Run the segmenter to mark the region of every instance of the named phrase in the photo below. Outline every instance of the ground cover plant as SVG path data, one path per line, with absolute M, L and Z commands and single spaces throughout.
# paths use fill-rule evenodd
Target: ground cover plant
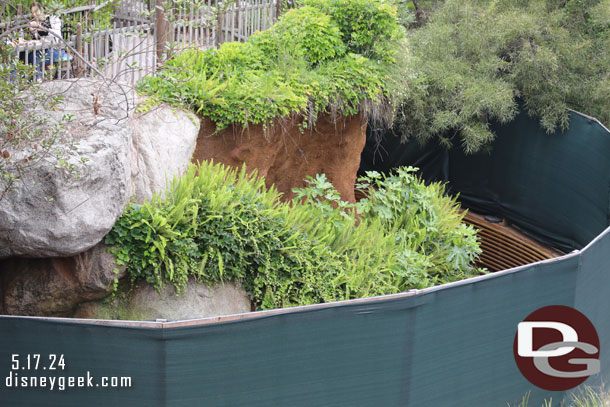
M 480 252 L 474 229 L 463 224 L 455 200 L 444 195 L 444 187 L 438 183 L 428 187 L 415 177 L 413 168 L 403 168 L 388 177 L 373 172 L 361 179 L 359 186 L 367 196 L 357 204 L 344 203 L 322 174 L 312 180 L 309 187 L 297 190 L 293 202 L 279 202 L 279 192 L 266 187 L 261 177 L 218 164 L 205 162 L 198 167 L 192 165 L 184 176 L 173 181 L 165 200 L 156 195 L 148 204 L 130 204 L 106 238 L 106 243 L 112 245 L 119 264 L 125 264 L 132 281 L 144 280 L 158 287 L 171 283 L 180 292 L 190 277 L 213 284 L 231 280 L 241 282 L 258 310 L 310 304 L 394 293 L 461 279 L 480 273 L 472 264 Z
M 230 125 L 268 124 L 275 119 L 297 116 L 304 117 L 303 127 L 311 127 L 320 113 L 351 115 L 368 107 L 367 113 L 379 117 L 391 117 L 398 82 L 404 80 L 404 64 L 398 63 L 406 51 L 400 44 L 404 39 L 404 29 L 398 22 L 395 8 L 383 0 L 308 0 L 300 7 L 285 13 L 271 29 L 254 34 L 246 43 L 225 43 L 217 50 L 183 52 L 171 59 L 156 77 L 144 79 L 139 86 L 140 91 L 152 96 L 152 102 L 159 101 L 188 106 L 216 123 L 217 129 L 221 130 Z

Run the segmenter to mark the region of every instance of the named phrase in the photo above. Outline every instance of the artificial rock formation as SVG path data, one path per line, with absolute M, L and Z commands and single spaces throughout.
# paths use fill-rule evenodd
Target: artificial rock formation
M 73 162 L 82 157 L 86 159 L 80 170 L 80 178 L 68 178 L 52 163 L 39 163 L 26 173 L 21 182 L 0 201 L 0 313 L 19 315 L 70 315 L 77 304 L 106 297 L 114 279 L 114 257 L 103 249 L 100 243 L 122 213 L 130 198 L 141 202 L 164 190 L 166 183 L 185 169 L 194 150 L 199 128 L 199 119 L 184 112 L 162 105 L 146 113 L 135 113 L 133 109 L 138 99 L 133 91 L 96 80 L 78 79 L 43 83 L 45 93 L 63 93 L 63 101 L 56 111 L 44 112 L 57 121 L 66 113 L 73 114 L 73 119 L 67 126 L 68 136 L 79 144 L 76 153 L 70 158 Z
M 39 163 L 25 174 L 21 183 L 0 201 L 0 259 L 12 256 L 37 257 L 73 256 L 89 249 L 101 241 L 121 214 L 132 196 L 139 201 L 149 199 L 155 191 L 163 191 L 167 182 L 185 169 L 194 149 L 199 127 L 198 118 L 165 106 L 160 106 L 145 114 L 135 114 L 133 108 L 138 99 L 135 94 L 116 85 L 110 86 L 95 80 L 78 79 L 67 81 L 53 81 L 42 85 L 48 94 L 62 93 L 64 102 L 56 110 L 47 113 L 57 121 L 67 112 L 75 116 L 67 128 L 70 137 L 79 144 L 72 158 L 75 163 L 81 157 L 87 160 L 80 167 L 80 178 L 65 177 L 62 169 L 56 168 L 54 163 Z
M 20 183 L 0 201 L 0 258 L 12 256 L 48 257 L 76 255 L 92 247 L 102 239 L 122 212 L 130 196 L 129 131 L 120 121 L 125 115 L 125 101 L 116 89 L 98 86 L 99 82 L 87 81 L 78 82 L 78 86 L 72 86 L 74 82 L 62 81 L 44 84 L 44 91 L 50 94 L 62 93 L 65 101 L 54 111 L 45 112 L 53 120 L 58 120 L 66 113 L 74 114 L 75 120 L 68 125 L 68 136 L 78 143 L 78 155 L 88 160 L 80 168 L 80 178 L 76 179 L 66 176 L 61 168 L 56 168 L 54 162 L 40 162 L 25 173 Z M 92 93 L 99 94 L 99 100 L 103 107 L 97 116 L 94 111 Z M 73 156 L 73 162 L 79 161 Z
M 186 170 L 194 150 L 199 130 L 199 119 L 195 116 L 182 111 L 163 106 L 154 109 L 147 113 L 137 115 L 129 121 L 129 126 L 132 131 L 131 167 L 132 197 L 136 202 L 143 202 L 151 198 L 155 192 L 163 194 L 173 177 L 181 174 Z
M 0 284 L 2 292 L 1 303 L 2 313 L 13 315 L 48 316 L 71 316 L 75 308 L 79 303 L 103 298 L 112 292 L 114 279 L 122 278 L 125 274 L 124 267 L 116 266 L 114 256 L 108 252 L 108 246 L 102 243 L 78 255 L 69 257 L 43 258 L 13 258 L 0 261 L 0 266 L 4 270 L 0 275 Z
M 112 319 L 119 320 L 152 320 L 157 319 L 178 320 L 211 317 L 243 313 L 252 310 L 249 298 L 243 289 L 231 282 L 220 283 L 214 286 L 209 286 L 190 279 L 185 290 L 177 295 L 173 286 L 166 286 L 159 292 L 152 286 L 148 284 L 141 284 L 133 289 L 118 295 L 113 299 L 81 304 L 74 316 L 80 318 Z
M 133 111 L 138 96 L 115 85 L 109 86 L 99 81 L 81 79 L 73 81 L 55 81 L 45 85 L 49 93 L 62 92 L 65 100 L 57 113 L 58 118 L 66 112 L 73 113 L 75 120 L 68 126 L 71 137 L 79 143 L 78 156 L 87 158 L 79 179 L 67 179 L 53 166 L 40 165 L 24 177 L 24 183 L 0 202 L 0 260 L 0 302 L 3 314 L 69 316 L 78 308 L 76 316 L 83 317 L 150 319 L 160 318 L 177 319 L 223 315 L 250 311 L 250 302 L 245 292 L 229 283 L 211 288 L 190 282 L 185 293 L 177 297 L 169 286 L 159 294 L 153 287 L 144 284 L 120 300 L 98 301 L 108 295 L 116 277 L 114 259 L 101 242 L 131 199 L 142 203 L 155 193 L 164 191 L 168 182 L 187 167 L 188 162 L 212 159 L 238 167 L 243 165 L 265 177 L 268 185 L 272 184 L 290 200 L 293 188 L 306 186 L 305 177 L 325 173 L 345 200 L 354 202 L 354 185 L 366 136 L 366 121 L 359 116 L 331 118 L 327 116 L 320 117 L 313 129 L 301 130 L 298 121 L 279 121 L 267 131 L 261 126 L 251 126 L 244 130 L 235 126 L 217 135 L 210 120 L 202 121 L 183 112 L 162 105 L 142 115 Z
M 202 123 L 192 161 L 201 161 L 209 159 L 240 168 L 244 163 L 249 171 L 257 169 L 259 175 L 265 177 L 268 186 L 274 184 L 279 191 L 284 193 L 283 199 L 293 198 L 292 188 L 306 186 L 305 177 L 324 173 L 341 195 L 343 200 L 355 202 L 354 187 L 360 162 L 360 157 L 366 141 L 366 121 L 359 115 L 348 117 L 341 116 L 334 120 L 325 114 L 319 118 L 313 130 L 300 130 L 297 122 L 277 122 L 266 131 L 261 125 L 252 125 L 245 129 L 234 125 L 216 135 L 214 123 L 206 119 Z

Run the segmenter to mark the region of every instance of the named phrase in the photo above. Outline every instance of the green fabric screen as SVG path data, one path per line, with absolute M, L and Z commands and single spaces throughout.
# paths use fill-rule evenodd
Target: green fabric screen
M 413 407 L 473 406 L 504 407 L 531 390 L 531 406 L 539 406 L 544 398 L 561 399 L 565 394 L 538 390 L 522 377 L 513 359 L 512 344 L 518 322 L 540 307 L 555 304 L 572 306 L 586 314 L 596 326 L 601 342 L 602 373 L 585 382 L 593 384 L 609 379 L 610 367 L 610 273 L 607 268 L 610 251 L 610 228 L 586 250 L 552 260 L 444 286 L 424 290 L 407 297 L 386 296 L 364 303 L 345 302 L 318 308 L 306 307 L 275 315 L 264 314 L 248 319 L 190 327 L 156 329 L 115 327 L 62 321 L 0 316 L 0 406 L 232 406 L 264 407 L 273 406 L 310 407 L 409 406 Z M 80 375 L 87 371 L 96 376 L 106 375 L 131 376 L 133 387 L 128 389 L 72 389 L 62 392 L 4 387 L 13 353 L 64 353 L 66 362 L 66 375 Z

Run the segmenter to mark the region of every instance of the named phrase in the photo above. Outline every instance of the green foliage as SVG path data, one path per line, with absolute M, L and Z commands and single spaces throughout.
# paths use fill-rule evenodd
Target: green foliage
M 348 52 L 365 56 L 369 58 L 393 63 L 392 57 L 398 53 L 397 43 L 404 35 L 404 28 L 397 21 L 397 10 L 390 2 L 365 0 L 305 0 L 304 4 L 321 10 L 329 15 L 336 23 L 341 31 L 343 41 L 347 46 Z
M 155 78 L 145 78 L 139 85 L 139 91 L 153 96 L 160 101 L 190 106 L 198 113 L 214 121 L 219 131 L 235 123 L 245 128 L 250 124 L 269 124 L 272 120 L 295 116 L 306 117 L 305 123 L 313 123 L 319 114 L 328 113 L 353 114 L 363 107 L 363 102 L 370 101 L 372 105 L 390 104 L 393 99 L 391 86 L 405 76 L 394 74 L 401 47 L 394 47 L 401 37 L 402 29 L 396 18 L 395 10 L 383 0 L 329 0 L 287 11 L 271 29 L 253 35 L 246 44 L 225 43 L 217 50 L 183 52 L 169 61 L 162 72 Z M 348 25 L 344 18 L 339 20 L 341 8 L 358 18 Z M 323 12 L 325 6 L 329 13 Z
M 339 195 L 323 175 L 318 175 L 308 188 L 296 190 L 297 199 L 303 199 L 329 211 L 338 210 L 345 211 L 342 216 L 358 213 L 357 220 L 365 224 L 378 222 L 384 233 L 393 236 L 399 249 L 397 259 L 400 271 L 394 285 L 400 289 L 421 288 L 446 282 L 459 280 L 480 272 L 472 265 L 481 252 L 476 236 L 476 230 L 471 226 L 462 223 L 464 214 L 459 212 L 456 199 L 446 196 L 443 184 L 437 183 L 426 185 L 415 176 L 416 169 L 412 167 L 400 167 L 393 174 L 383 175 L 373 171 L 360 178 L 356 187 L 366 197 L 354 205 L 340 200 Z
M 479 252 L 473 229 L 461 225 L 455 202 L 442 196 L 442 187 L 437 185 L 429 189 L 413 177 L 410 169 L 401 170 L 394 176 L 382 179 L 374 173 L 367 177 L 369 198 L 357 206 L 363 215 L 356 216 L 354 205 L 340 200 L 337 192 L 322 174 L 307 188 L 296 190 L 296 198 L 290 203 L 279 202 L 279 192 L 265 187 L 264 181 L 255 175 L 211 163 L 203 163 L 199 167 L 191 166 L 185 176 L 173 181 L 165 200 L 155 197 L 150 203 L 130 205 L 106 237 L 106 243 L 112 245 L 119 264 L 125 264 L 133 282 L 142 279 L 158 287 L 172 283 L 178 291 L 184 288 L 189 276 L 210 284 L 230 280 L 241 282 L 258 308 L 266 309 L 310 304 L 393 293 L 466 277 L 477 272 L 469 263 Z
M 565 129 L 568 124 L 568 107 L 597 117 L 604 122 L 610 123 L 610 86 L 607 67 L 610 63 L 610 42 L 608 38 L 608 20 L 595 17 L 608 11 L 608 1 L 501 0 L 469 2 L 461 0 L 448 0 L 430 18 L 429 23 L 422 28 L 408 31 L 409 50 L 412 54 L 409 70 L 410 82 L 405 91 L 405 99 L 400 112 L 399 129 L 406 138 L 416 137 L 422 140 L 438 137 L 445 143 L 460 142 L 468 153 L 483 149 L 495 137 L 488 128 L 491 121 L 503 123 L 512 119 L 518 111 L 518 100 L 522 100 L 526 112 L 539 119 L 542 126 L 549 132 Z
M 247 174 L 244 169 L 239 173 L 224 166 L 205 163 L 196 169 L 193 165 L 184 177 L 173 182 L 167 201 L 162 201 L 157 197 L 151 203 L 143 205 L 130 205 L 106 238 L 106 242 L 114 245 L 119 264 L 126 264 L 132 279 L 144 279 L 158 287 L 170 282 L 178 289 L 183 288 L 189 275 L 210 283 L 228 280 L 240 280 L 258 307 L 269 308 L 332 301 L 349 297 L 336 280 L 342 277 L 347 268 L 359 270 L 370 267 L 380 276 L 389 270 L 381 253 L 391 259 L 393 246 L 390 239 L 385 238 L 385 250 L 380 253 L 358 247 L 345 247 L 341 253 L 331 249 L 337 234 L 331 226 L 320 222 L 320 211 L 315 208 L 303 206 L 293 208 L 288 204 L 278 203 L 279 194 L 274 190 L 265 189 L 263 180 Z M 369 228 L 355 229 L 352 233 L 345 228 L 342 235 L 354 235 L 353 243 L 363 242 L 374 237 L 376 230 Z M 368 295 L 367 286 L 362 286 L 357 292 Z M 383 241 L 375 248 L 384 249 Z M 367 257 L 357 256 L 362 251 Z
M 331 59 L 345 54 L 345 48 L 338 25 L 326 14 L 320 13 L 320 9 L 306 6 L 288 11 L 281 19 L 277 27 L 270 31 L 271 36 L 275 37 L 272 42 L 276 45 L 281 44 L 282 48 L 289 49 L 300 57 L 302 56 L 309 64 L 315 65 L 325 60 Z M 265 55 L 270 55 L 274 50 L 268 49 Z
M 427 186 L 414 175 L 416 169 L 412 167 L 396 169 L 396 174 L 385 176 L 372 172 L 360 180 L 359 188 L 364 188 L 368 198 L 359 202 L 359 211 L 366 218 L 380 218 L 386 230 L 395 232 L 397 241 L 403 250 L 400 257 L 401 265 L 415 278 L 423 273 L 416 265 L 420 264 L 431 286 L 442 282 L 459 280 L 476 273 L 473 263 L 481 252 L 476 236 L 476 231 L 473 227 L 462 222 L 464 214 L 460 213 L 456 199 L 445 195 L 444 184 L 434 183 Z

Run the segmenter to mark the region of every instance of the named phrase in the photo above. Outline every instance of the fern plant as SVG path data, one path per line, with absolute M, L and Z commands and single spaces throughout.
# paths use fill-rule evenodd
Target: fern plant
M 459 279 L 478 273 L 471 263 L 480 251 L 472 228 L 463 226 L 454 200 L 444 197 L 442 186 L 428 188 L 412 174 L 412 169 L 403 169 L 396 175 L 385 179 L 377 174 L 369 174 L 360 186 L 368 192 L 368 198 L 356 205 L 341 201 L 337 192 L 323 175 L 318 175 L 307 188 L 295 190 L 296 196 L 291 202 L 281 202 L 277 190 L 266 187 L 263 179 L 253 174 L 205 161 L 198 166 L 191 165 L 185 175 L 173 181 L 164 200 L 156 195 L 148 204 L 130 204 L 106 238 L 106 243 L 112 245 L 119 264 L 126 265 L 132 281 L 144 280 L 160 288 L 166 284 L 173 284 L 178 292 L 184 288 L 190 277 L 211 284 L 229 280 L 240 282 L 258 309 L 294 306 L 387 294 Z

